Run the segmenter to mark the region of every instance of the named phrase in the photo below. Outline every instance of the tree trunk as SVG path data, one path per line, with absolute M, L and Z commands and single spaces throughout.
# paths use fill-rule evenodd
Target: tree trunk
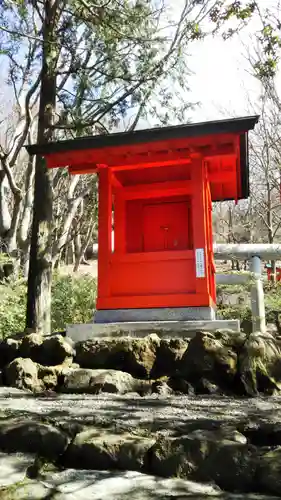
M 69 265 L 74 263 L 74 243 L 72 239 L 67 246 L 66 249 L 65 265 Z
M 13 203 L 13 210 L 11 224 L 10 228 L 6 235 L 4 239 L 6 245 L 7 253 L 17 258 L 19 257 L 18 247 L 17 240 L 17 235 L 20 218 L 21 205 L 22 199 L 21 195 L 13 195 L 14 198 Z
M 18 245 L 20 249 L 21 257 L 21 268 L 25 277 L 28 277 L 29 256 L 30 246 L 30 225 L 32 217 L 33 195 L 34 187 L 33 189 L 34 171 L 34 159 L 30 157 L 28 164 L 26 177 L 25 184 L 25 195 L 23 203 L 23 211 L 18 233 Z
M 74 241 L 74 249 L 75 263 L 77 262 L 77 258 L 78 260 L 80 255 L 81 254 L 82 246 L 82 241 L 81 234 L 77 233 L 79 234 L 75 234 Z M 75 264 L 74 265 L 75 267 Z
M 77 211 L 82 200 L 82 196 L 68 202 L 68 211 L 64 221 L 60 237 L 54 242 L 52 252 L 52 260 L 54 265 L 62 250 L 67 243 L 72 224 L 75 217 Z
M 87 248 L 91 239 L 93 233 L 94 225 L 93 221 L 91 222 L 89 226 L 87 233 L 84 240 L 83 244 L 80 244 L 80 248 L 78 253 L 77 250 L 78 250 L 76 247 L 75 257 L 75 261 L 73 271 L 76 272 L 79 270 L 80 265 L 83 261 L 85 254 Z
M 8 194 L 9 186 L 6 174 L 3 170 L 0 170 L 0 236 L 1 238 L 5 237 L 11 226 L 11 217 L 9 209 L 8 198 Z
M 52 211 L 52 172 L 46 168 L 45 160 L 37 155 L 35 165 L 34 206 L 30 250 L 30 260 L 28 280 L 26 327 L 35 331 L 40 331 L 47 335 L 51 330 L 51 291 L 52 269 L 52 226 L 53 222 Z M 43 41 L 40 99 L 38 125 L 37 142 L 43 144 L 49 142 L 52 136 L 51 127 L 53 120 L 56 101 L 56 68 L 58 53 L 58 46 L 56 38 L 57 14 L 57 0 L 45 0 L 44 7 Z

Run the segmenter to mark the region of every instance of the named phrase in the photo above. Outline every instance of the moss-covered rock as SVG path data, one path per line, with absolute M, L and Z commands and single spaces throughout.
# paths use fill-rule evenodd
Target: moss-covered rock
M 188 346 L 188 341 L 184 339 L 178 338 L 174 338 L 170 339 L 161 339 L 158 347 L 156 353 L 156 358 L 150 374 L 152 378 L 158 378 L 164 376 L 172 376 L 176 374 L 180 367 L 180 363 L 185 352 Z
M 17 357 L 19 356 L 20 340 L 15 339 L 11 338 L 8 338 L 1 341 L 0 342 L 0 369 L 7 365 Z
M 64 383 L 61 389 L 63 392 L 96 394 L 103 392 L 123 394 L 136 391 L 137 382 L 129 373 L 125 373 L 117 370 L 96 369 L 98 370 L 78 368 L 78 369 L 70 370 L 66 376 L 65 375 Z
M 234 447 L 237 445 L 245 445 L 247 439 L 233 428 L 218 428 L 213 430 L 207 429 L 201 429 L 199 424 L 199 428 L 179 437 L 161 436 L 159 438 L 149 452 L 146 464 L 147 470 L 154 474 L 165 477 L 176 476 L 188 479 L 204 481 L 208 480 L 216 482 L 216 473 L 210 474 L 208 466 L 208 457 L 223 447 Z M 217 468 L 222 467 L 217 459 Z
M 200 379 L 205 379 L 216 384 L 221 388 L 230 387 L 233 385 L 237 372 L 237 355 L 233 348 L 226 344 L 212 333 L 204 332 L 198 332 L 191 340 L 182 358 L 181 362 L 180 373 L 182 377 L 191 382 L 194 381 L 196 382 Z
M 64 451 L 68 445 L 69 439 L 64 433 L 54 426 L 50 424 L 42 422 L 38 419 L 30 418 L 29 420 L 22 418 L 6 418 L 4 422 L 2 420 L 0 427 L 0 449 L 8 453 L 15 452 L 32 453 L 53 460 L 57 459 Z
M 271 494 L 281 495 L 281 446 L 276 448 L 271 450 L 266 453 L 261 455 L 259 460 L 257 477 L 258 479 L 258 485 L 260 490 L 269 492 Z
M 240 377 L 247 395 L 255 396 L 261 393 L 272 394 L 276 391 L 279 391 L 281 387 L 281 351 L 280 346 L 274 337 L 268 333 L 252 333 L 247 339 L 239 356 L 239 369 Z
M 7 365 L 4 370 L 4 378 L 6 385 L 20 389 L 27 389 L 33 392 L 41 392 L 44 388 L 43 382 L 39 379 L 38 374 L 38 365 L 28 358 L 17 358 Z
M 78 434 L 68 448 L 64 458 L 64 465 L 68 467 L 72 467 L 103 470 L 113 469 L 130 470 L 142 470 L 144 463 L 146 454 L 155 442 L 155 437 L 145 437 L 134 434 L 125 433 L 123 434 L 114 434 L 104 431 L 93 429 L 89 429 Z
M 99 368 L 120 370 L 128 373 L 137 378 L 149 378 L 152 369 L 156 359 L 156 353 L 161 341 L 155 334 L 141 339 L 127 337 L 119 339 L 95 339 L 77 343 L 75 347 L 76 351 L 76 356 L 75 361 L 83 368 L 99 369 Z
M 75 352 L 70 339 L 66 339 L 60 335 L 55 335 L 47 337 L 41 336 L 43 335 L 33 333 L 24 337 L 22 340 L 20 347 L 20 353 L 22 357 L 29 358 L 38 363 L 45 366 L 50 366 L 59 365 L 66 362 L 68 359 L 71 363 Z

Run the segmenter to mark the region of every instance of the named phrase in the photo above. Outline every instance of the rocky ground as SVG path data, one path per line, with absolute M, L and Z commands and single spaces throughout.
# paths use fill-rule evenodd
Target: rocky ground
M 256 493 L 268 498 L 273 495 L 281 496 L 281 352 L 279 339 L 270 334 L 233 335 L 229 332 L 198 333 L 190 340 L 185 339 L 161 340 L 154 334 L 143 339 L 125 338 L 110 340 L 92 340 L 74 344 L 60 334 L 44 338 L 36 334 L 8 339 L 0 343 L 0 360 L 2 386 L 0 394 L 0 448 L 3 467 L 10 471 L 0 479 L 3 487 L 0 491 L 0 499 L 45 498 L 59 499 L 86 498 L 100 499 L 107 498 L 192 498 L 252 498 Z
M 25 478 L 25 470 L 32 463 L 33 457 L 26 455 L 4 455 L 0 453 L 0 483 L 7 485 L 0 492 L 0 498 L 4 500 L 18 499 L 23 500 L 83 500 L 87 499 L 94 500 L 154 500 L 171 499 L 192 500 L 273 500 L 279 498 L 265 495 L 247 494 L 233 494 L 222 492 L 216 486 L 196 483 L 180 479 L 165 479 L 132 471 L 94 471 L 69 469 L 57 472 L 45 472 L 40 479 Z
M 165 397 L 157 395 L 148 397 L 124 395 L 54 395 L 34 396 L 28 392 L 15 389 L 2 388 L 0 392 L 1 421 L 0 430 L 0 447 L 10 454 L 0 454 L 0 500 L 51 498 L 56 500 L 88 498 L 93 499 L 138 499 L 185 498 L 195 500 L 212 498 L 233 499 L 269 499 L 280 492 L 280 481 L 272 460 L 268 461 L 269 449 L 278 454 L 279 447 L 264 447 L 264 443 L 280 442 L 281 438 L 281 397 L 234 400 L 228 397 L 200 396 Z M 201 478 L 194 476 L 194 480 L 164 478 L 163 476 L 180 475 L 184 478 L 191 477 L 191 470 L 204 455 L 209 453 L 213 463 L 212 477 Z M 243 452 L 247 448 L 256 451 L 259 456 L 255 466 L 259 465 L 259 473 L 254 472 L 250 463 L 243 463 Z M 244 494 L 224 492 L 222 486 L 235 490 L 245 489 Z M 267 490 L 271 492 L 257 497 L 250 490 Z M 150 465 L 144 466 L 146 454 L 151 448 Z M 223 459 L 215 461 L 221 452 Z M 280 460 L 277 455 L 276 464 L 278 469 Z

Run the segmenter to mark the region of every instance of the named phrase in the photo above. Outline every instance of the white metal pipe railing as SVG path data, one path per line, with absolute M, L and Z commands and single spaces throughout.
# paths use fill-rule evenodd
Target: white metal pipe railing
M 278 260 L 281 256 L 281 244 L 213 244 L 214 256 L 215 260 L 229 260 L 233 258 L 240 260 L 248 260 L 256 256 L 262 259 L 267 260 Z
M 250 272 L 244 272 L 240 274 L 220 274 L 216 275 L 216 284 L 228 284 L 232 285 L 251 283 L 251 304 L 253 331 L 265 332 L 266 328 L 264 293 L 262 279 L 262 274 L 261 259 L 277 261 L 281 256 L 281 245 L 277 244 L 215 244 L 213 248 L 215 260 L 229 260 L 233 259 L 240 260 L 250 260 Z

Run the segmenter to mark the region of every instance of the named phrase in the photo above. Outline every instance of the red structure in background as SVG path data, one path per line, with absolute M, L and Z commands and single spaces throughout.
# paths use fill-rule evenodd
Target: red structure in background
M 268 281 L 270 281 L 272 280 L 273 272 L 273 267 L 269 264 L 268 263 L 265 267 L 267 274 Z M 277 266 L 276 266 L 275 270 L 275 274 L 276 280 L 277 282 L 281 281 L 281 267 Z
M 216 302 L 214 261 L 212 243 L 212 201 L 234 200 L 249 197 L 248 132 L 258 122 L 258 116 L 244 118 L 138 131 L 134 132 L 82 138 L 43 145 L 35 145 L 27 147 L 30 154 L 44 155 L 48 168 L 67 167 L 70 174 L 99 174 L 98 287 L 97 310 L 172 308 L 214 308 Z M 112 221 L 112 210 L 114 210 L 114 252 L 111 245 Z

